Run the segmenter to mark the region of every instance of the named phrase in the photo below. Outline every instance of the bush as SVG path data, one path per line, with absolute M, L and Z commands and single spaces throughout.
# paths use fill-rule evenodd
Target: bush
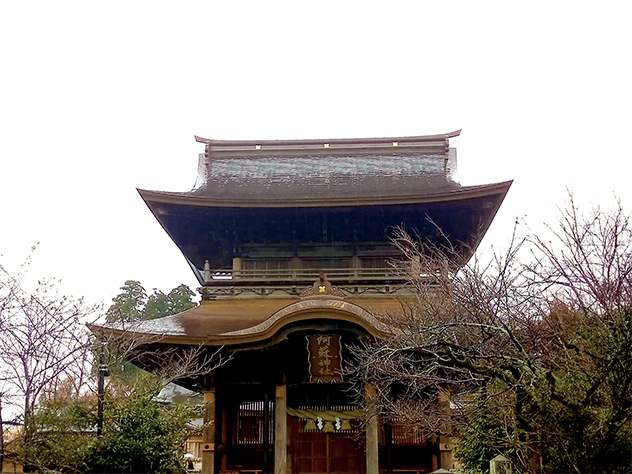
M 178 405 L 163 407 L 147 396 L 133 395 L 122 403 L 108 402 L 105 412 L 105 420 L 103 432 L 103 438 L 94 443 L 88 450 L 86 462 L 89 472 L 162 473 L 183 472 L 183 443 L 191 433 L 186 427 L 187 422 L 199 415 L 197 408 Z

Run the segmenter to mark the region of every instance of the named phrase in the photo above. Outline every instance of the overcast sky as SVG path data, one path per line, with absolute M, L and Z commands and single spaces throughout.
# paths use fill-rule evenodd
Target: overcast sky
M 461 136 L 450 141 L 458 151 L 461 184 L 482 184 L 511 179 L 515 181 L 483 244 L 503 246 L 518 216 L 535 228 L 556 218 L 556 205 L 564 203 L 566 187 L 572 187 L 579 202 L 610 205 L 614 192 L 632 210 L 630 129 L 632 102 L 630 2 L 325 2 L 149 2 L 131 0 L 103 2 L 78 1 L 0 2 L 0 253 L 3 264 L 14 269 L 40 241 L 31 270 L 34 277 L 55 276 L 62 279 L 62 291 L 108 305 L 126 279 L 139 279 L 147 289 L 167 290 L 183 282 L 195 288 L 198 284 L 181 254 L 142 202 L 135 188 L 187 192 L 194 184 L 201 144 L 194 142 L 193 135 L 219 139 L 278 139 L 397 136 L 434 134 L 463 129 Z

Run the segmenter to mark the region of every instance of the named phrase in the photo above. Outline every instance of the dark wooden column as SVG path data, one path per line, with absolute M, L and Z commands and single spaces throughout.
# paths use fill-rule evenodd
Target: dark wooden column
M 393 470 L 392 459 L 393 433 L 393 426 L 391 420 L 384 420 L 384 429 L 386 449 L 386 474 L 392 474 Z
M 270 436 L 269 428 L 270 416 L 269 409 L 269 405 L 270 399 L 267 386 L 264 390 L 263 423 L 263 441 L 262 446 L 263 450 L 262 457 L 262 469 L 264 473 L 269 473 L 268 465 L 269 467 L 269 434 Z

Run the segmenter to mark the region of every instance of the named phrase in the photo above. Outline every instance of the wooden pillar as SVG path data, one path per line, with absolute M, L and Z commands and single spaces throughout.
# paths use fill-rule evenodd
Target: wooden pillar
M 436 453 L 433 453 L 431 457 L 431 468 L 433 472 L 439 469 L 439 464 L 438 457 Z
M 366 403 L 369 410 L 369 418 L 366 425 L 366 472 L 370 474 L 375 474 L 379 473 L 379 461 L 378 457 L 379 437 L 378 417 L 374 407 L 372 405 L 376 396 L 376 391 L 373 386 L 367 385 L 366 388 Z
M 363 268 L 362 267 L 362 262 L 360 258 L 356 255 L 355 255 L 351 257 L 351 267 L 353 270 L 353 276 L 357 278 L 358 276 L 358 270 Z
M 439 460 L 440 468 L 445 469 L 453 469 L 453 454 L 452 452 L 453 448 L 451 440 L 449 436 L 451 432 L 449 420 L 450 414 L 450 400 L 448 394 L 442 391 L 439 391 L 438 396 L 439 408 L 444 418 L 444 422 L 441 429 L 442 433 L 439 437 L 439 442 L 440 456 Z
M 439 436 L 440 452 L 440 468 L 448 470 L 453 468 L 453 464 L 452 446 L 451 439 L 446 436 Z
M 221 403 L 221 437 L 220 442 L 222 446 L 222 452 L 220 458 L 220 470 L 227 470 L 227 460 L 226 447 L 229 443 L 228 434 L 228 413 L 226 403 Z
M 232 275 L 233 279 L 237 279 L 241 277 L 242 276 L 242 272 L 241 272 L 243 264 L 242 259 L 238 257 L 234 257 L 233 260 L 233 266 L 232 271 L 233 269 Z
M 287 470 L 287 385 L 277 385 L 275 399 L 275 447 L 274 474 L 286 474 Z
M 214 474 L 215 470 L 214 462 L 215 448 L 215 389 L 213 388 L 203 392 L 204 402 L 203 417 L 204 423 L 209 425 L 203 430 L 202 451 L 202 474 Z

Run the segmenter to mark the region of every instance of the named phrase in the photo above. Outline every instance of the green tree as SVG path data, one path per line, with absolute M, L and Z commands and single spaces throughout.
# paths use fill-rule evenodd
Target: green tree
M 106 323 L 131 323 L 143 320 L 155 319 L 176 314 L 195 307 L 196 303 L 193 301 L 194 293 L 187 285 L 182 284 L 170 290 L 167 294 L 157 289 L 149 296 L 140 282 L 135 280 L 127 280 L 121 288 L 122 292 L 113 298 L 112 303 L 106 312 Z M 135 387 L 150 387 L 156 384 L 155 377 L 139 369 L 134 365 L 120 356 L 118 349 L 106 348 L 105 360 L 108 365 L 113 384 L 126 385 L 131 389 Z M 113 345 L 117 341 L 111 341 Z
M 127 280 L 121 288 L 122 292 L 112 299 L 113 303 L 106 312 L 106 322 L 111 323 L 120 321 L 129 322 L 141 320 L 154 319 L 171 315 L 193 308 L 197 304 L 193 301 L 194 293 L 187 285 L 182 284 L 174 288 L 167 294 L 155 289 L 153 293 L 149 296 L 140 282 L 133 280 Z
M 218 352 L 210 354 L 202 347 L 184 348 L 156 351 L 155 359 L 160 360 L 161 370 L 159 374 L 151 374 L 138 368 L 129 361 L 138 355 L 135 346 L 144 342 L 135 343 L 132 338 L 122 336 L 122 340 L 110 339 L 105 340 L 105 360 L 110 374 L 106 388 L 103 433 L 103 437 L 91 446 L 85 461 L 90 472 L 181 472 L 184 441 L 193 433 L 187 426 L 188 422 L 200 416 L 200 408 L 178 403 L 165 404 L 155 399 L 168 382 L 174 382 L 183 377 L 207 374 L 223 362 Z M 138 281 L 127 280 L 107 312 L 107 321 L 112 324 L 132 322 L 169 316 L 194 307 L 193 293 L 187 285 L 179 285 L 166 294 L 158 290 L 149 295 Z M 143 355 L 147 355 L 147 348 L 142 348 Z
M 31 452 L 33 466 L 40 470 L 51 470 L 74 473 L 85 472 L 87 468 L 85 460 L 90 447 L 96 439 L 95 427 L 96 423 L 96 396 L 92 394 L 76 396 L 69 385 L 65 384 L 39 404 L 34 416 L 35 434 L 29 445 L 24 447 Z
M 113 298 L 113 303 L 108 309 L 106 313 L 106 321 L 109 323 L 120 321 L 136 321 L 144 318 L 145 307 L 147 299 L 147 295 L 146 291 L 138 281 L 132 280 L 127 280 L 121 288 L 123 292 Z
M 88 472 L 147 473 L 167 473 L 182 472 L 183 447 L 185 441 L 191 433 L 186 424 L 193 418 L 201 416 L 199 408 L 180 405 L 160 406 L 148 395 L 135 394 L 124 400 L 112 399 L 108 401 L 105 413 L 106 420 L 103 437 L 89 447 L 86 459 Z
M 163 292 L 154 289 L 154 292 L 147 300 L 144 310 L 144 319 L 153 319 L 179 313 L 195 307 L 195 303 L 192 300 L 194 293 L 187 285 L 182 284 L 172 289 L 166 296 Z

